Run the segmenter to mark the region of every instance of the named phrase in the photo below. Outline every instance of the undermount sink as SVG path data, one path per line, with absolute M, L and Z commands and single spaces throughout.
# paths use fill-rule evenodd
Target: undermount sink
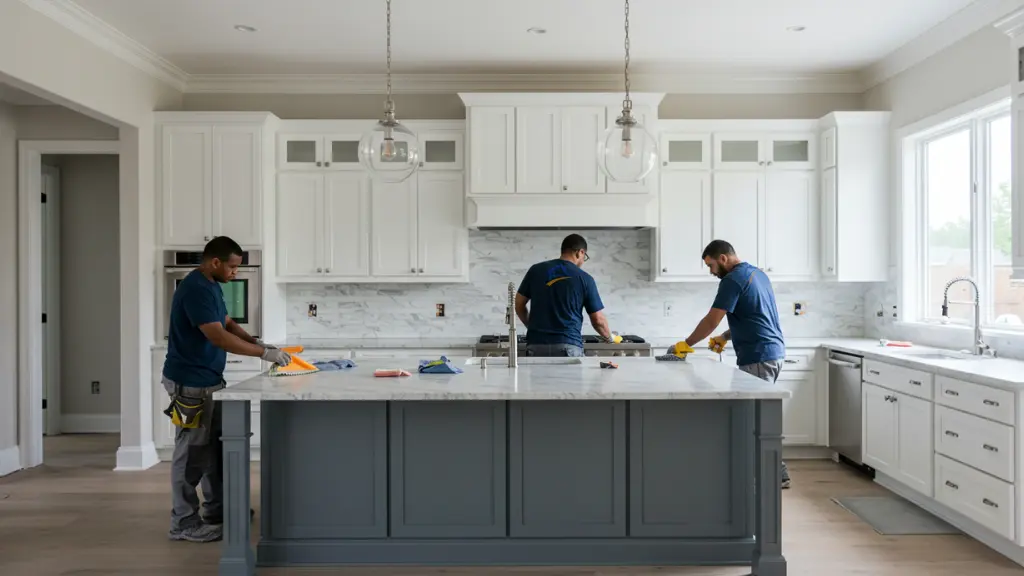
M 519 365 L 581 365 L 583 359 L 578 357 L 521 357 L 517 359 Z M 486 361 L 486 365 L 499 367 L 508 365 L 508 357 L 473 357 L 466 360 L 466 365 L 480 365 L 482 361 Z
M 963 352 L 951 351 L 920 351 L 907 350 L 899 352 L 901 355 L 911 356 L 922 359 L 941 360 L 978 360 L 988 358 L 985 356 L 978 356 Z

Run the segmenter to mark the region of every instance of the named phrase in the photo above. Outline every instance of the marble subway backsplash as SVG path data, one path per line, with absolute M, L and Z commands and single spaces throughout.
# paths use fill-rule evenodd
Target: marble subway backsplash
M 290 284 L 287 289 L 289 338 L 475 338 L 480 335 L 507 332 L 504 320 L 508 282 L 518 283 L 531 264 L 557 257 L 565 231 L 470 231 L 470 284 Z M 588 241 L 591 259 L 584 268 L 595 277 L 612 329 L 623 334 L 635 334 L 648 339 L 682 338 L 687 335 L 712 305 L 718 281 L 709 275 L 707 283 L 654 283 L 650 281 L 651 230 L 605 230 L 581 232 Z M 856 337 L 865 335 L 865 284 L 807 283 L 778 283 L 774 284 L 784 332 L 787 337 Z M 435 305 L 445 304 L 445 318 L 435 318 Z M 797 302 L 804 304 L 805 315 L 795 316 L 792 309 Z M 317 317 L 311 318 L 308 314 L 308 304 L 317 304 Z M 584 321 L 584 334 L 594 330 Z

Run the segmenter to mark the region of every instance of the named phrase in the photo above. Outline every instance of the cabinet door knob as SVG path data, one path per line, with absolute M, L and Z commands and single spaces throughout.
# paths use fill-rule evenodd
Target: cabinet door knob
M 419 167 L 424 167 L 424 162 L 419 162 Z
M 209 236 L 204 236 L 204 241 L 209 241 Z
M 327 167 L 329 167 L 331 164 L 331 162 L 327 161 L 328 162 L 324 162 L 324 166 Z
M 416 269 L 414 268 L 413 267 L 410 271 L 412 272 L 410 273 L 416 273 Z
M 562 188 L 563 191 L 567 191 L 568 190 L 568 186 L 565 186 L 565 184 Z
M 667 273 L 668 272 L 668 268 L 663 268 L 662 271 L 663 273 Z
M 424 269 L 422 268 L 421 268 L 417 271 L 422 274 L 423 272 L 424 274 Z
M 767 271 L 772 272 L 773 270 L 773 268 L 768 266 Z
M 326 268 L 325 270 L 326 271 L 324 272 L 329 274 L 330 273 L 330 269 L 328 268 Z
M 663 166 L 667 166 L 669 165 L 668 161 L 664 161 L 663 164 Z
M 765 165 L 765 161 L 761 161 L 760 160 L 759 165 L 763 166 Z
M 833 267 L 828 267 L 828 272 L 833 272 Z
M 767 164 L 768 165 L 770 166 L 773 165 L 773 161 L 768 161 Z
M 323 164 L 321 161 L 317 161 L 316 164 L 317 167 L 322 167 L 322 163 Z
M 317 268 L 317 273 L 322 273 L 322 268 Z

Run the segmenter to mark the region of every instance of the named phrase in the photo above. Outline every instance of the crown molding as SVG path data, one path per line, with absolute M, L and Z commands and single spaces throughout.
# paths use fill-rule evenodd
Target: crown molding
M 997 29 L 1012 38 L 1024 35 L 1024 8 L 1007 16 L 994 24 Z
M 960 41 L 979 30 L 996 22 L 1011 13 L 1024 7 L 1024 0 L 977 0 L 944 21 L 938 24 L 893 52 L 880 61 L 866 68 L 862 73 L 864 90 L 869 90 L 890 79 Z
M 857 73 L 814 74 L 725 72 L 682 72 L 659 74 L 644 73 L 631 75 L 631 89 L 638 92 L 653 92 L 699 94 L 721 94 L 863 93 L 863 87 Z M 519 92 L 542 91 L 617 92 L 623 89 L 622 74 L 569 74 L 547 73 L 520 74 L 468 73 L 445 73 L 441 74 L 392 74 L 393 93 L 450 94 L 462 92 Z M 186 93 L 332 94 L 382 94 L 386 85 L 386 76 L 382 74 L 285 75 L 192 75 L 186 87 Z
M 181 91 L 185 90 L 189 77 L 187 73 L 89 12 L 71 0 L 21 0 L 22 3 L 46 16 L 90 42 L 153 77 Z

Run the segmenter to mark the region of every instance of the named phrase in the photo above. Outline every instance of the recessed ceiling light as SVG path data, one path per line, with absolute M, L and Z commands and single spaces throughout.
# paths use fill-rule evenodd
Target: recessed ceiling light
M 796 26 L 792 26 L 786 27 L 787 31 L 794 32 L 802 32 L 806 30 L 806 27 L 801 25 L 794 25 Z
M 246 25 L 239 24 L 234 26 L 234 30 L 242 32 L 255 32 L 258 30 L 254 27 Z
M 527 32 L 535 35 L 543 35 L 547 33 L 547 30 L 543 28 L 539 27 L 532 27 L 528 29 L 527 28 Z

